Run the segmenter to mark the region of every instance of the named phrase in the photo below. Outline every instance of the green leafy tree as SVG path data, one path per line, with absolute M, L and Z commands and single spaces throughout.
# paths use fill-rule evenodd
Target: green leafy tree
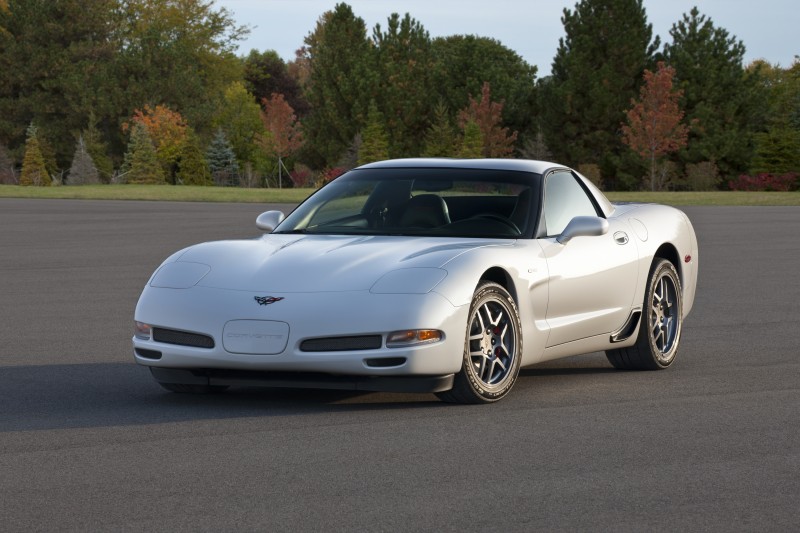
M 800 173 L 800 59 L 796 58 L 792 66 L 786 69 L 763 62 L 757 62 L 746 69 L 760 81 L 760 91 L 767 95 L 767 105 L 763 130 L 755 134 L 755 155 L 750 169 L 753 174 L 769 173 L 778 175 L 793 172 Z
M 213 114 L 219 99 L 232 79 L 241 79 L 242 63 L 235 55 L 237 44 L 249 31 L 247 27 L 236 25 L 231 13 L 226 8 L 217 8 L 214 2 L 207 0 L 126 0 L 119 3 L 114 15 L 117 52 L 114 64 L 116 77 L 123 83 L 123 106 L 130 110 L 144 103 L 161 104 L 179 112 L 196 128 L 207 130 L 212 128 Z
M 686 145 L 689 128 L 682 121 L 684 114 L 678 103 L 682 91 L 673 89 L 674 69 L 659 61 L 656 71 L 644 70 L 644 83 L 641 88 L 639 100 L 633 100 L 631 109 L 626 112 L 627 123 L 622 124 L 623 142 L 649 163 L 650 170 L 649 177 L 651 191 L 662 190 L 665 184 L 659 177 L 657 170 L 663 156 L 675 152 Z
M 630 101 L 636 98 L 644 69 L 652 65 L 654 52 L 658 49 L 660 41 L 652 38 L 652 26 L 648 24 L 642 0 L 582 0 L 575 5 L 574 10 L 564 9 L 562 20 L 566 34 L 560 41 L 552 66 L 552 75 L 541 83 L 541 125 L 547 145 L 558 161 L 575 166 L 587 163 L 599 164 L 605 183 L 613 184 L 623 164 L 623 155 L 628 151 L 621 141 L 619 130 Z
M 383 114 L 378 109 L 377 105 L 374 100 L 370 103 L 367 124 L 362 135 L 362 141 L 358 156 L 358 164 L 361 165 L 389 158 L 389 137 L 386 131 Z
M 431 75 L 436 94 L 440 95 L 448 109 L 453 111 L 465 108 L 469 103 L 470 96 L 480 94 L 484 83 L 488 82 L 496 99 L 504 102 L 502 122 L 513 131 L 519 131 L 522 138 L 535 137 L 537 130 L 537 95 L 536 78 L 537 68 L 528 64 L 515 52 L 494 39 L 469 35 L 454 35 L 432 39 L 431 49 L 435 64 Z
M 72 162 L 67 179 L 68 185 L 86 185 L 99 184 L 100 182 L 98 171 L 86 147 L 82 134 L 78 140 Z
M 21 174 L 19 184 L 25 186 L 51 186 L 51 180 L 45 165 L 45 160 L 40 147 L 40 142 L 38 136 L 38 129 L 31 123 L 27 130 L 27 136 Z
M 420 23 L 407 14 L 402 18 L 394 12 L 388 19 L 385 32 L 378 23 L 373 30 L 375 71 L 378 75 L 376 95 L 375 100 L 384 117 L 389 144 L 388 152 L 391 157 L 406 157 L 419 156 L 423 147 L 424 135 L 430 123 L 433 105 L 430 96 L 433 88 L 431 75 L 434 65 L 429 34 Z
M 177 177 L 180 184 L 187 185 L 198 185 L 202 186 L 213 185 L 213 181 L 209 167 L 209 164 L 201 147 L 199 138 L 193 129 L 189 128 L 179 153 Z
M 759 127 L 758 111 L 763 107 L 762 97 L 757 90 L 757 77 L 747 74 L 743 67 L 744 45 L 725 30 L 714 26 L 712 20 L 693 8 L 689 14 L 684 14 L 682 20 L 673 25 L 670 31 L 672 41 L 663 47 L 666 63 L 675 68 L 678 87 L 684 91 L 681 106 L 685 110 L 687 122 L 693 125 L 686 148 L 679 152 L 680 161 L 684 164 L 714 160 L 722 176 L 731 177 L 749 169 L 753 153 L 753 135 Z
M 253 95 L 246 89 L 243 83 L 237 81 L 232 83 L 225 91 L 223 103 L 215 118 L 215 124 L 225 132 L 225 137 L 233 149 L 241 166 L 248 162 L 261 166 L 260 141 L 265 131 L 261 118 L 261 108 L 255 100 Z
M 503 104 L 491 101 L 491 91 L 488 81 L 482 87 L 480 101 L 470 97 L 468 107 L 459 112 L 459 122 L 463 129 L 468 122 L 474 122 L 479 126 L 483 142 L 482 153 L 483 157 L 493 157 L 500 158 L 510 156 L 514 149 L 514 143 L 517 137 L 517 132 L 509 133 L 508 128 L 501 125 Z
M 442 100 L 434 107 L 433 120 L 425 135 L 425 140 L 423 154 L 424 157 L 452 157 L 456 155 L 458 144 L 458 138 L 449 113 L 447 106 Z
M 239 167 L 235 153 L 223 130 L 220 127 L 215 135 L 206 152 L 206 157 L 212 177 L 215 183 L 219 185 L 238 185 L 239 181 Z
M 375 85 L 372 59 L 373 47 L 367 37 L 365 21 L 355 16 L 349 5 L 340 2 L 334 9 L 323 14 L 318 21 L 314 31 L 305 38 L 304 60 L 308 62 L 309 75 L 307 95 L 311 111 L 304 124 L 309 146 L 305 156 L 309 163 L 318 168 L 335 166 L 351 144 L 355 136 L 365 126 L 370 96 Z
M 134 184 L 166 184 L 164 172 L 158 158 L 156 150 L 146 126 L 140 122 L 134 122 L 130 130 L 130 139 L 121 170 L 124 182 Z
M 481 128 L 475 120 L 470 119 L 464 124 L 462 140 L 458 156 L 461 158 L 478 158 L 482 157 L 484 142 L 483 136 L 481 132 Z
M 309 106 L 297 78 L 291 74 L 285 61 L 273 50 L 261 52 L 252 49 L 244 61 L 244 77 L 246 89 L 255 97 L 256 103 L 270 97 L 273 93 L 282 94 L 286 100 L 300 118 L 306 115 L 309 110 Z
M 22 145 L 26 124 L 32 121 L 39 125 L 41 134 L 52 141 L 55 166 L 63 168 L 69 164 L 74 148 L 74 134 L 84 128 L 86 109 L 94 109 L 103 116 L 115 115 L 114 92 L 120 92 L 111 70 L 115 47 L 113 40 L 113 16 L 119 0 L 99 0 L 88 2 L 81 0 L 18 0 L 9 5 L 9 9 L 0 11 L 0 73 L 0 138 L 8 139 L 11 147 Z

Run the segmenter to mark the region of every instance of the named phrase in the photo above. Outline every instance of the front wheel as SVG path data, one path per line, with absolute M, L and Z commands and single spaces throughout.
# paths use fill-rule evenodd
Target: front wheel
M 474 404 L 494 402 L 501 399 L 510 391 L 518 376 L 522 351 L 521 324 L 516 304 L 510 294 L 499 284 L 488 282 L 480 285 L 474 294 L 470 309 L 461 371 L 455 376 L 453 389 L 437 394 L 445 402 Z
M 651 269 L 644 303 L 644 307 L 636 343 L 632 347 L 609 350 L 606 353 L 608 359 L 614 367 L 620 369 L 655 370 L 667 368 L 672 364 L 677 354 L 682 324 L 682 295 L 680 281 L 675 267 L 668 261 L 662 259 L 655 262 Z

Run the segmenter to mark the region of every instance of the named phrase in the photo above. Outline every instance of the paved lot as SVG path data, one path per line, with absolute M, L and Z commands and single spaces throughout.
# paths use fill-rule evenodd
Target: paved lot
M 41 530 L 172 531 L 266 530 L 430 531 L 631 530 L 787 531 L 800 529 L 800 363 L 800 281 L 800 208 L 687 208 L 700 237 L 701 274 L 698 299 L 686 326 L 679 360 L 668 372 L 615 372 L 601 354 L 592 354 L 524 370 L 511 396 L 495 406 L 447 406 L 433 396 L 240 389 L 219 397 L 195 397 L 166 393 L 132 360 L 130 344 L 132 313 L 141 287 L 161 260 L 181 247 L 204 240 L 258 235 L 253 220 L 266 206 L 167 203 L 0 199 L 0 524 L 3 531 Z

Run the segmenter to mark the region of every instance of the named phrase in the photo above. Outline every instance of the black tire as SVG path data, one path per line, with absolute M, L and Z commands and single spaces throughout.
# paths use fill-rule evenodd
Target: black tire
M 188 384 L 168 383 L 158 382 L 165 389 L 172 392 L 194 394 L 214 394 L 223 392 L 229 388 L 228 386 L 218 386 L 206 385 Z
M 680 280 L 674 265 L 667 260 L 656 259 L 651 267 L 637 339 L 634 346 L 605 351 L 610 363 L 617 369 L 630 370 L 657 370 L 669 367 L 674 361 L 677 355 L 682 326 L 682 296 Z
M 510 391 L 518 377 L 522 352 L 522 329 L 517 307 L 511 295 L 499 284 L 487 282 L 478 286 L 471 303 L 465 341 L 462 367 L 459 373 L 455 375 L 453 389 L 436 394 L 444 402 L 468 404 L 489 403 L 500 400 Z

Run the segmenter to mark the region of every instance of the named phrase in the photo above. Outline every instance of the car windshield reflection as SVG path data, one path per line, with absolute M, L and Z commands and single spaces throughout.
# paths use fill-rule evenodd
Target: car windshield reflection
M 498 238 L 518 238 L 530 235 L 538 206 L 540 176 L 531 172 L 459 169 L 405 169 L 359 169 L 351 171 L 323 188 L 298 207 L 273 233 L 280 234 L 383 235 Z

